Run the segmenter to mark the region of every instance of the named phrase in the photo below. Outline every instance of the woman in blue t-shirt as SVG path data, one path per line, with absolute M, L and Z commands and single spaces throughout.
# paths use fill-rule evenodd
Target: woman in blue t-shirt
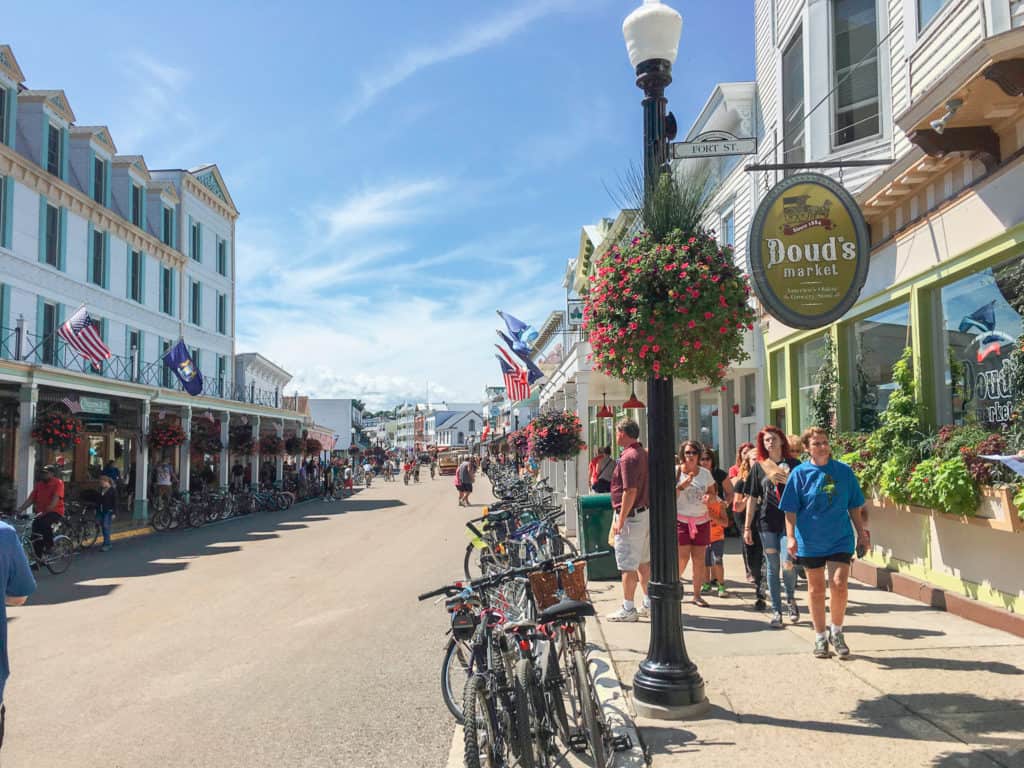
M 858 480 L 849 466 L 832 458 L 827 432 L 819 427 L 811 427 L 802 434 L 802 442 L 811 459 L 792 471 L 778 506 L 785 514 L 789 552 L 806 571 L 808 583 L 808 601 L 816 635 L 814 655 L 819 658 L 828 658 L 830 641 L 838 656 L 843 659 L 851 653 L 843 635 L 843 623 L 847 602 L 850 562 L 856 547 L 862 547 L 865 542 L 861 513 L 865 502 Z M 825 602 L 825 574 L 826 562 L 834 566 L 829 584 L 831 631 L 826 635 Z

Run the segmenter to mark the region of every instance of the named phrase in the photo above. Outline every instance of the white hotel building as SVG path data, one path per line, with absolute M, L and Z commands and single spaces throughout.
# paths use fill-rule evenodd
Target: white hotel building
M 79 126 L 64 91 L 28 89 L 11 47 L 0 44 L 0 482 L 13 480 L 19 500 L 30 490 L 37 460 L 61 465 L 71 493 L 94 484 L 99 465 L 112 458 L 123 470 L 146 478 L 150 456 L 145 438 L 152 419 L 179 419 L 188 434 L 192 417 L 212 415 L 226 445 L 230 425 L 243 422 L 259 433 L 301 431 L 301 416 L 280 409 L 280 391 L 266 391 L 235 376 L 235 223 L 239 215 L 216 164 L 189 169 L 149 169 L 141 154 L 121 154 L 105 126 Z M 37 449 L 30 437 L 36 412 L 56 408 L 68 396 L 82 398 L 87 435 L 78 448 L 65 452 Z M 114 356 L 97 369 L 54 334 L 61 324 L 84 303 Z M 161 355 L 183 337 L 205 379 L 203 394 L 193 398 L 183 392 Z M 170 457 L 177 463 L 182 488 L 189 487 L 189 442 Z M 226 484 L 227 450 L 205 459 L 207 467 L 219 467 L 220 481 Z M 136 484 L 136 514 L 146 513 L 146 482 Z M 286 374 L 268 361 L 271 377 Z

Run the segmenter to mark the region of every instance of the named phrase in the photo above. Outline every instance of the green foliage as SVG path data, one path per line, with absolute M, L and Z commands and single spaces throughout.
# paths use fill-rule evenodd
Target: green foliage
M 896 463 L 889 468 L 887 475 L 892 478 L 901 471 L 906 475 L 914 462 L 919 457 L 913 447 L 920 444 L 923 436 L 921 432 L 921 407 L 916 398 L 916 388 L 911 364 L 912 350 L 908 347 L 893 367 L 893 380 L 895 387 L 889 398 L 887 409 L 879 416 L 879 426 L 868 438 L 866 444 L 865 466 L 860 476 L 863 487 L 880 487 L 885 464 L 891 460 Z
M 915 454 L 913 450 L 905 448 L 898 448 L 885 460 L 881 467 L 878 484 L 882 494 L 896 502 L 904 504 L 911 503 L 911 494 L 907 484 L 912 472 L 915 459 Z
M 958 456 L 947 459 L 936 457 L 923 461 L 915 468 L 908 484 L 912 503 L 944 512 L 964 516 L 972 516 L 976 514 L 980 499 L 978 490 L 963 459 Z
M 814 424 L 826 430 L 831 436 L 834 426 L 834 416 L 837 409 L 838 375 L 835 359 L 835 346 L 831 332 L 824 335 L 825 346 L 822 364 L 816 375 L 817 389 L 812 398 L 811 405 L 814 416 Z
M 659 173 L 648 191 L 642 169 L 633 167 L 624 181 L 624 192 L 630 205 L 641 212 L 642 226 L 656 242 L 661 242 L 672 232 L 680 230 L 688 236 L 696 234 L 703 229 L 702 223 L 710 203 L 712 188 L 712 177 L 709 170 L 683 173 L 679 175 L 671 173 Z
M 921 507 L 938 508 L 939 503 L 935 490 L 933 479 L 944 459 L 933 457 L 920 462 L 914 469 L 907 482 L 907 488 L 911 503 Z
M 1024 450 L 1024 333 L 1018 339 L 1014 350 L 1010 357 L 1009 371 L 1010 383 L 1010 390 L 1014 397 L 1011 407 L 1011 421 L 1007 430 L 1007 437 L 1010 448 L 1015 451 Z
M 1017 507 L 1018 515 L 1024 521 L 1024 484 L 1022 484 L 1017 487 L 1016 493 L 1013 499 L 1013 504 Z
M 942 427 L 933 442 L 932 449 L 935 455 L 945 459 L 960 456 L 963 449 L 971 449 L 991 435 L 988 430 L 976 424 L 967 424 L 960 426 L 947 425 Z

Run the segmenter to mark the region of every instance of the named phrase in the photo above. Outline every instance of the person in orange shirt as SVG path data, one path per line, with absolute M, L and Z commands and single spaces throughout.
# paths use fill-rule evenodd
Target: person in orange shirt
M 58 468 L 53 465 L 46 465 L 40 472 L 40 478 L 27 498 L 17 509 L 19 514 L 32 504 L 35 508 L 35 517 L 32 522 L 32 531 L 41 535 L 41 539 L 34 542 L 36 558 L 41 558 L 43 552 L 52 549 L 54 540 L 53 524 L 62 519 L 65 513 L 64 498 L 64 483 L 58 476 Z
M 709 502 L 708 509 L 711 522 L 710 543 L 705 552 L 705 560 L 709 581 L 703 585 L 701 591 L 706 594 L 716 590 L 719 597 L 727 597 L 728 593 L 725 585 L 724 570 L 724 559 L 725 529 L 729 526 L 728 510 L 731 506 L 733 494 L 732 484 L 726 472 L 718 467 L 713 449 L 703 448 L 699 459 L 700 465 L 711 473 L 715 482 L 716 498 Z

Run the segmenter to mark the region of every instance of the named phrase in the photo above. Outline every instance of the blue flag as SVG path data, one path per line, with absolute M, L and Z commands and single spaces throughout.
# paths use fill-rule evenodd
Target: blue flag
M 990 332 L 994 330 L 996 325 L 995 312 L 995 299 L 961 319 L 958 331 L 963 333 L 974 327 L 983 332 Z
M 174 373 L 181 383 L 184 390 L 192 396 L 201 395 L 203 388 L 203 377 L 192 358 L 182 338 L 178 343 L 167 352 L 163 358 L 164 362 Z
M 534 342 L 538 338 L 539 333 L 536 329 L 513 316 L 500 310 L 496 310 L 505 323 L 510 336 L 517 342 L 521 343 L 526 351 L 532 348 Z
M 530 385 L 534 383 L 545 375 L 536 365 L 530 357 L 528 352 L 516 347 L 513 341 L 507 336 L 499 330 L 497 332 L 499 336 L 520 361 L 524 364 L 528 372 Z M 499 350 L 512 365 L 517 364 L 509 357 L 508 352 L 501 347 L 496 345 Z

